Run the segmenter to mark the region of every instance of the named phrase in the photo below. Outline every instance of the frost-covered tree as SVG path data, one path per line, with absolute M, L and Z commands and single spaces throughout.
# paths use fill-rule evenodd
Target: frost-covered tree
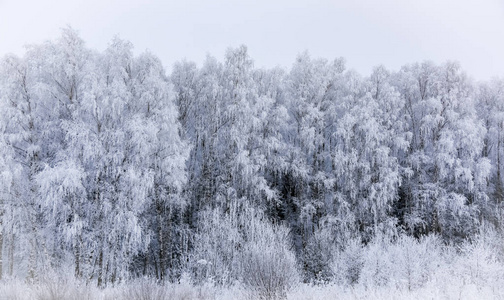
M 490 82 L 480 85 L 477 95 L 477 113 L 486 130 L 486 134 L 482 151 L 482 156 L 489 159 L 491 169 L 487 194 L 489 201 L 481 206 L 481 210 L 487 219 L 493 223 L 498 227 L 502 224 L 502 205 L 504 198 L 504 187 L 502 163 L 504 152 L 504 81 L 495 79 Z
M 34 181 L 39 188 L 40 207 L 44 218 L 45 233 L 53 268 L 58 268 L 69 261 L 69 256 L 73 258 L 76 276 L 80 274 L 80 260 L 81 236 L 84 220 L 82 203 L 85 203 L 86 191 L 83 186 L 84 170 L 72 158 L 65 131 L 69 129 L 68 124 L 74 120 L 79 108 L 85 100 L 89 79 L 88 75 L 92 67 L 92 54 L 84 45 L 84 41 L 71 28 L 67 28 L 62 31 L 62 37 L 56 42 L 48 42 L 42 46 L 33 46 L 31 62 L 36 75 L 37 84 L 41 87 L 39 94 L 46 109 L 50 109 L 51 119 L 47 120 L 47 130 L 45 137 L 52 156 L 38 173 Z
M 75 276 L 95 280 L 100 284 L 129 278 L 133 259 L 139 254 L 152 255 L 144 263 L 146 269 L 153 265 L 161 278 L 169 267 L 166 262 L 175 257 L 170 249 L 177 242 L 168 234 L 175 230 L 170 226 L 175 210 L 180 211 L 184 206 L 179 194 L 185 181 L 185 166 L 187 147 L 180 139 L 177 110 L 173 103 L 172 93 L 160 61 L 148 52 L 137 58 L 133 57 L 130 43 L 115 38 L 104 54 L 94 53 L 86 48 L 76 32 L 65 28 L 59 41 L 31 47 L 24 60 L 11 57 L 5 59 L 2 80 L 2 110 L 9 118 L 2 119 L 2 147 L 9 156 L 5 161 L 6 193 L 4 204 L 4 230 L 9 230 L 3 245 L 5 254 L 12 259 L 7 274 L 12 275 L 15 269 L 33 278 L 48 268 L 63 269 L 72 265 Z
M 176 104 L 180 112 L 179 118 L 182 125 L 181 130 L 191 144 L 191 151 L 187 165 L 188 181 L 186 192 L 191 202 L 189 223 L 194 226 L 197 219 L 197 212 L 201 209 L 212 203 L 216 194 L 217 166 L 217 153 L 215 148 L 217 144 L 217 135 L 220 113 L 219 100 L 221 96 L 220 79 L 222 75 L 222 66 L 215 58 L 208 56 L 202 69 L 197 69 L 195 63 L 185 62 L 176 63 L 170 78 L 174 88 Z
M 70 125 L 74 130 L 68 130 L 72 146 L 86 173 L 86 189 L 94 214 L 88 217 L 94 236 L 90 237 L 96 246 L 92 251 L 90 264 L 98 270 L 91 275 L 100 283 L 124 279 L 129 277 L 129 266 L 133 258 L 140 254 L 146 256 L 143 264 L 145 269 L 152 267 L 158 277 L 163 278 L 171 261 L 171 233 L 176 230 L 170 226 L 174 211 L 183 208 L 183 202 L 178 196 L 185 179 L 184 165 L 187 148 L 180 139 L 177 115 L 169 87 L 159 60 L 148 52 L 137 58 L 133 57 L 131 43 L 115 38 L 104 55 L 99 58 L 100 68 L 96 70 L 95 87 L 79 115 L 83 118 Z
M 149 263 L 149 258 L 145 258 L 150 266 L 155 270 L 158 278 L 163 279 L 169 275 L 178 275 L 184 255 L 188 251 L 187 244 L 188 234 L 182 219 L 187 204 L 182 195 L 182 190 L 186 183 L 186 162 L 189 152 L 189 145 L 181 139 L 179 134 L 181 129 L 171 89 L 164 74 L 164 69 L 159 59 L 151 54 L 147 53 L 136 59 L 137 74 L 135 80 L 136 102 L 140 104 L 136 116 L 137 120 L 130 125 L 129 130 L 131 138 L 135 145 L 132 155 L 136 164 L 147 173 L 152 173 L 146 194 L 138 195 L 132 194 L 133 198 L 144 197 L 148 207 L 142 217 L 148 220 L 142 225 L 146 230 L 150 240 L 149 248 L 153 253 Z M 136 183 L 137 179 L 129 185 Z
M 1 71 L 1 112 L 2 118 L 0 148 L 2 152 L 2 203 L 3 271 L 6 276 L 17 276 L 34 278 L 38 269 L 43 268 L 45 263 L 42 227 L 37 200 L 38 189 L 34 182 L 36 175 L 40 170 L 44 157 L 40 145 L 41 141 L 40 136 L 45 124 L 41 110 L 41 104 L 35 94 L 35 85 L 33 81 L 33 77 L 25 60 L 12 56 L 7 56 L 2 60 Z
M 396 146 L 397 141 L 401 139 L 401 135 L 395 131 L 397 124 L 395 112 L 398 104 L 398 94 L 385 82 L 387 73 L 382 67 L 375 69 L 367 88 L 366 82 L 362 82 L 362 95 L 350 95 L 343 99 L 342 104 L 346 109 L 339 122 L 335 135 L 338 145 L 333 154 L 333 162 L 336 174 L 336 190 L 338 194 L 338 205 L 342 208 L 349 207 L 347 213 L 352 214 L 355 220 L 355 228 L 362 232 L 366 241 L 370 238 L 369 234 L 375 234 L 382 226 L 389 227 L 389 211 L 398 194 L 398 188 L 401 182 L 398 160 L 394 155 L 393 150 Z
M 379 65 L 367 78 L 345 68 L 344 60 L 313 59 L 306 51 L 298 56 L 290 69 L 256 69 L 246 47 L 229 48 L 222 61 L 209 56 L 201 67 L 190 61 L 177 62 L 168 77 L 159 59 L 148 51 L 135 57 L 132 43 L 115 37 L 103 53 L 88 49 L 76 31 L 66 27 L 59 39 L 31 46 L 23 57 L 7 56 L 0 61 L 0 179 L 2 274 L 8 277 L 21 277 L 34 282 L 49 273 L 69 274 L 102 287 L 145 275 L 161 281 L 178 281 L 187 273 L 198 284 L 208 280 L 227 285 L 237 280 L 263 298 L 285 297 L 290 286 L 300 278 L 307 282 L 394 286 L 416 289 L 428 281 L 427 270 L 420 267 L 430 247 L 439 253 L 438 233 L 447 244 L 470 240 L 489 223 L 500 229 L 502 222 L 504 131 L 503 83 L 499 79 L 475 85 L 455 62 L 438 65 L 428 62 L 409 65 L 394 73 Z
M 474 231 L 478 222 L 477 205 L 486 203 L 486 181 L 489 175 L 489 161 L 481 156 L 485 129 L 477 117 L 474 105 L 474 94 L 470 84 L 458 64 L 450 63 L 437 67 L 429 63 L 424 64 L 405 67 L 398 76 L 398 88 L 405 101 L 405 111 L 412 137 L 410 151 L 406 158 L 404 166 L 413 173 L 406 176 L 402 197 L 405 222 L 410 229 L 418 233 L 436 231 L 450 238 L 463 237 Z
M 285 155 L 285 167 L 282 173 L 281 189 L 282 197 L 282 209 L 285 215 L 285 219 L 290 223 L 294 231 L 293 240 L 299 256 L 309 255 L 304 251 L 317 227 L 320 219 L 331 204 L 327 203 L 332 191 L 334 175 L 331 163 L 330 155 L 333 146 L 331 129 L 335 126 L 332 110 L 335 101 L 333 94 L 340 76 L 344 69 L 344 64 L 342 60 L 336 60 L 331 63 L 322 59 L 312 59 L 306 52 L 298 56 L 286 80 L 285 95 L 285 106 L 289 115 L 287 131 L 284 135 L 286 146 Z
M 171 78 L 175 87 L 177 102 L 181 115 L 184 132 L 193 145 L 189 166 L 190 188 L 188 192 L 192 200 L 194 210 L 198 210 L 208 205 L 219 206 L 226 209 L 232 199 L 244 199 L 258 203 L 275 197 L 264 176 L 266 164 L 265 156 L 269 145 L 262 138 L 265 132 L 266 118 L 272 109 L 273 100 L 266 97 L 259 97 L 255 87 L 252 61 L 248 55 L 246 47 L 242 46 L 236 49 L 228 49 L 224 65 L 209 57 L 202 69 L 197 70 L 193 63 L 183 62 L 175 65 Z

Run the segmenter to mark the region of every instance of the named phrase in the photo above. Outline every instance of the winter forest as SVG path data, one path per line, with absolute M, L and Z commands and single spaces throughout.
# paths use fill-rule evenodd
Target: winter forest
M 474 83 L 457 62 L 409 64 L 394 72 L 378 65 L 367 78 L 346 67 L 343 57 L 330 61 L 301 53 L 289 68 L 257 69 L 245 46 L 230 48 L 222 59 L 209 56 L 201 67 L 186 59 L 175 64 L 168 75 L 158 57 L 149 52 L 134 56 L 132 43 L 115 37 L 103 53 L 88 48 L 75 30 L 66 28 L 57 40 L 29 46 L 24 57 L 5 56 L 0 63 L 0 172 L 1 272 L 0 295 L 7 298 L 18 290 L 16 286 L 32 286 L 25 296 L 45 299 L 177 299 L 176 292 L 188 299 L 218 299 L 242 297 L 268 299 L 378 298 L 393 294 L 402 297 L 437 298 L 456 295 L 503 296 L 504 272 L 504 79 Z M 41 298 L 42 294 L 69 293 L 61 298 Z M 151 298 L 140 298 L 139 293 L 149 293 Z

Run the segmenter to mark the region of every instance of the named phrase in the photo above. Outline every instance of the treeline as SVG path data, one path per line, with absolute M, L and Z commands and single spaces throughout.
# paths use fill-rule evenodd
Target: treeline
M 437 233 L 447 245 L 471 239 L 483 227 L 502 228 L 504 129 L 504 80 L 474 84 L 455 62 L 438 65 L 428 62 L 408 65 L 393 73 L 378 65 L 368 78 L 346 69 L 344 60 L 312 59 L 307 52 L 298 56 L 291 69 L 256 69 L 244 46 L 228 50 L 223 62 L 209 56 L 201 67 L 189 61 L 177 62 L 168 77 L 159 59 L 149 52 L 134 57 L 131 43 L 115 38 L 103 53 L 88 49 L 75 31 L 66 28 L 57 41 L 31 46 L 23 57 L 5 56 L 0 66 L 0 149 L 2 249 L 2 276 L 36 279 L 49 271 L 73 273 L 76 277 L 101 286 L 143 276 L 176 282 L 185 272 L 197 283 L 211 278 L 221 285 L 239 281 L 254 286 L 262 285 L 266 277 L 283 287 L 299 280 L 331 281 L 336 256 L 381 237 L 393 241 L 404 235 L 418 238 Z M 348 269 L 348 282 L 359 281 L 359 265 Z

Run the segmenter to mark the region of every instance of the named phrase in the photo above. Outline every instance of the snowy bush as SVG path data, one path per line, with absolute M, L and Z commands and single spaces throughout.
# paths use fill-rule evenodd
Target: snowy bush
M 26 283 L 16 280 L 7 280 L 3 279 L 5 280 L 0 281 L 0 299 L 19 300 L 23 300 L 27 299 L 34 298 L 34 296 L 31 289 L 27 287 Z
M 237 252 L 241 247 L 242 240 L 237 227 L 229 217 L 224 215 L 218 210 L 214 209 L 200 212 L 200 219 L 198 231 L 194 238 L 194 247 L 190 256 L 190 260 L 187 267 L 195 283 L 202 283 L 209 279 L 214 279 L 218 284 L 229 285 L 237 278 L 238 263 L 237 265 Z
M 498 254 L 502 250 L 495 247 L 497 246 L 495 242 L 485 241 L 489 238 L 498 239 L 496 240 L 503 239 L 497 235 L 493 235 L 490 233 L 483 233 L 476 238 L 473 242 L 466 242 L 461 248 L 461 255 L 455 256 L 454 264 L 457 275 L 464 284 L 472 284 L 478 287 L 487 285 L 494 286 L 504 281 L 504 267 L 502 257 Z
M 217 210 L 206 211 L 200 215 L 200 222 L 201 226 L 195 238 L 195 246 L 189 264 L 189 269 L 195 283 L 200 284 L 212 280 L 221 285 L 229 286 L 237 281 L 241 282 L 248 288 L 257 293 L 257 297 L 268 299 L 273 299 L 277 297 L 284 297 L 289 288 L 299 281 L 294 253 L 289 248 L 289 241 L 288 232 L 285 227 L 271 224 L 261 212 L 247 205 L 243 205 L 232 208 L 241 210 L 237 215 L 226 215 Z
M 359 283 L 367 287 L 371 288 L 383 286 L 388 286 L 391 282 L 394 264 L 394 258 L 390 252 L 391 248 L 387 241 L 381 238 L 377 238 L 365 247 L 363 255 L 363 265 L 359 279 Z
M 167 291 L 165 286 L 159 284 L 155 281 L 151 279 L 147 278 L 142 278 L 126 284 L 124 285 L 121 298 L 125 300 L 163 300 L 167 298 Z
M 392 273 L 395 278 L 395 283 L 397 287 L 412 290 L 417 289 L 425 285 L 431 279 L 430 277 L 443 263 L 443 251 L 440 238 L 436 235 L 424 236 L 420 240 L 404 235 L 403 234 L 392 248 L 393 256 L 392 258 L 395 262 L 395 268 Z
M 368 245 L 363 250 L 363 265 L 359 280 L 360 283 L 369 288 L 384 286 L 401 289 L 414 290 L 422 287 L 429 281 L 431 276 L 443 263 L 443 251 L 439 237 L 433 235 L 424 237 L 419 240 L 402 234 L 397 240 L 393 241 L 385 239 L 377 239 Z
M 344 249 L 335 253 L 335 257 L 332 266 L 333 271 L 334 275 L 334 283 L 344 286 L 353 285 L 358 283 L 363 265 L 363 253 L 364 249 L 360 241 L 353 239 L 348 242 Z
M 296 262 L 294 254 L 287 248 L 286 231 L 284 228 L 277 228 L 276 232 L 270 228 L 266 228 L 264 234 L 269 234 L 276 235 L 271 243 L 261 240 L 257 240 L 247 243 L 241 259 L 242 265 L 242 278 L 245 285 L 251 289 L 257 292 L 259 299 L 272 299 L 285 298 L 287 292 L 300 281 L 296 267 Z
M 75 279 L 73 276 L 66 276 L 63 274 L 58 274 L 50 271 L 39 278 L 39 281 L 31 286 L 32 296 L 34 299 L 41 300 L 63 300 L 72 299 L 93 300 L 98 289 L 95 285 L 87 284 L 83 281 Z
M 327 231 L 319 231 L 321 230 L 315 232 L 309 240 L 304 252 L 303 259 L 305 261 L 304 268 L 305 281 L 313 280 L 320 283 L 329 281 L 333 278 L 333 273 L 331 269 L 331 263 L 333 259 L 334 247 L 330 241 L 330 237 L 327 236 Z

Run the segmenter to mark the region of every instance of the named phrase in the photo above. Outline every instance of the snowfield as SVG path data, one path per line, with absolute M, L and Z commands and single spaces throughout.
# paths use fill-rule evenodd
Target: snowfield
M 62 277 L 57 275 L 42 279 L 36 284 L 31 284 L 18 280 L 0 280 L 0 299 L 29 300 L 27 299 L 52 300 L 81 299 L 98 300 L 122 299 L 126 300 L 199 299 L 231 300 L 236 299 L 284 299 L 301 300 L 368 299 L 504 299 L 504 264 L 497 259 L 503 249 L 502 242 L 496 239 L 495 233 L 487 233 L 472 243 L 467 243 L 460 248 L 441 246 L 435 237 L 418 242 L 408 237 L 392 243 L 380 242 L 371 244 L 361 249 L 357 259 L 361 262 L 357 282 L 351 284 L 347 281 L 350 274 L 343 264 L 352 265 L 357 261 L 341 261 L 334 264 L 333 282 L 311 283 L 292 282 L 286 290 L 283 286 L 277 286 L 272 290 L 268 290 L 264 287 L 279 282 L 270 277 L 263 277 L 260 285 L 253 285 L 237 281 L 229 285 L 221 285 L 210 279 L 197 283 L 187 274 L 183 275 L 178 283 L 159 283 L 149 278 L 137 279 L 102 288 L 67 277 Z
M 36 285 L 30 285 L 17 281 L 5 281 L 0 284 L 0 300 L 65 300 L 69 299 L 96 300 L 190 300 L 228 300 L 251 299 L 278 299 L 301 300 L 333 300 L 338 299 L 345 300 L 366 299 L 387 300 L 396 299 L 400 300 L 407 299 L 504 299 L 504 294 L 502 286 L 483 286 L 451 280 L 449 285 L 443 285 L 432 283 L 415 290 L 402 289 L 389 287 L 380 287 L 368 288 L 360 286 L 354 287 L 344 287 L 336 285 L 325 285 L 321 286 L 302 284 L 286 294 L 286 298 L 281 297 L 275 298 L 262 298 L 256 293 L 239 286 L 226 288 L 218 287 L 209 284 L 202 286 L 196 286 L 183 282 L 179 284 L 168 284 L 162 287 L 153 282 L 140 280 L 123 285 L 103 289 L 72 283 L 54 282 Z

